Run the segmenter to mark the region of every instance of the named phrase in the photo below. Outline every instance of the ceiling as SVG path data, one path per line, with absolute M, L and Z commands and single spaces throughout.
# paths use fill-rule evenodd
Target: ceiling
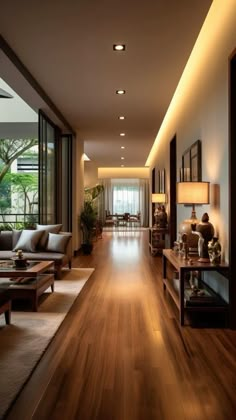
M 144 166 L 149 153 L 174 92 L 202 25 L 211 4 L 213 0 L 128 0 L 49 0 L 11 0 L 2 4 L 0 20 L 1 34 L 69 123 L 85 142 L 85 153 L 99 166 L 106 167 L 119 166 L 123 163 L 126 167 Z M 117 43 L 126 44 L 126 49 L 122 52 L 115 52 L 112 45 Z M 7 73 L 0 64 L 0 76 L 7 82 Z M 118 95 L 114 92 L 118 89 L 125 89 L 126 95 Z M 119 114 L 127 117 L 122 122 L 118 118 Z M 126 133 L 123 138 L 119 133 Z M 126 148 L 121 151 L 121 145 Z

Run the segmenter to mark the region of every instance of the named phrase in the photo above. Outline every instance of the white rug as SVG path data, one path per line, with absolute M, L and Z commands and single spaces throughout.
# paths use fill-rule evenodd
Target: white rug
M 39 305 L 38 312 L 18 312 L 12 311 L 11 321 L 11 325 L 6 325 L 4 314 L 0 315 L 0 420 L 6 411 L 19 392 L 49 344 L 82 288 L 95 269 L 88 268 L 67 270 L 63 272 L 63 279 L 55 282 L 55 290 L 52 294 L 49 292 L 46 299 Z

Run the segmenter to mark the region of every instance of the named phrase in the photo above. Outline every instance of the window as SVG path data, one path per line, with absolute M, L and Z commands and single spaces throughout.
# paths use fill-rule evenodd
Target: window
M 124 179 L 120 180 L 113 179 L 111 183 L 113 192 L 113 213 L 124 214 L 124 213 L 137 214 L 140 210 L 140 195 L 139 190 L 140 192 L 139 184 L 138 180 L 131 180 L 133 179 L 128 180 Z

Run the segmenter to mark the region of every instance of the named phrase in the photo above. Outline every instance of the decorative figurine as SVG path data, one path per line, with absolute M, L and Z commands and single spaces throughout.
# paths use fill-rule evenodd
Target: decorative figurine
M 214 235 L 214 229 L 213 225 L 209 222 L 209 217 L 207 213 L 204 213 L 203 215 L 200 223 L 196 225 L 196 231 L 192 231 L 199 236 L 198 244 L 199 262 L 207 263 L 211 261 L 210 260 L 208 250 L 208 242 L 211 241 Z
M 11 258 L 14 262 L 15 267 L 18 268 L 25 268 L 27 265 L 27 261 L 23 254 L 23 251 L 19 249 L 19 250 L 16 251 L 16 256 Z
M 214 264 L 219 264 L 221 260 L 221 246 L 219 242 L 217 237 L 213 237 L 211 241 L 209 242 L 208 247 L 208 251 L 210 259 L 210 261 Z
M 23 258 L 23 251 L 19 249 L 19 251 L 18 249 L 16 253 L 18 258 L 21 259 Z
M 167 224 L 167 214 L 165 210 L 165 206 L 163 205 L 159 205 L 155 210 L 154 216 L 155 220 L 155 223 L 156 227 L 161 228 L 166 228 Z

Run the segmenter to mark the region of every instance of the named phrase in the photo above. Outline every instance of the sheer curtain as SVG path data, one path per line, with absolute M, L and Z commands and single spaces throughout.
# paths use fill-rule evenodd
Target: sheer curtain
M 144 179 L 104 179 L 100 181 L 104 187 L 104 214 L 106 209 L 112 214 L 120 214 L 129 213 L 135 215 L 139 212 L 141 215 L 141 226 L 148 226 L 149 220 L 148 221 L 149 213 L 149 185 L 148 180 Z

